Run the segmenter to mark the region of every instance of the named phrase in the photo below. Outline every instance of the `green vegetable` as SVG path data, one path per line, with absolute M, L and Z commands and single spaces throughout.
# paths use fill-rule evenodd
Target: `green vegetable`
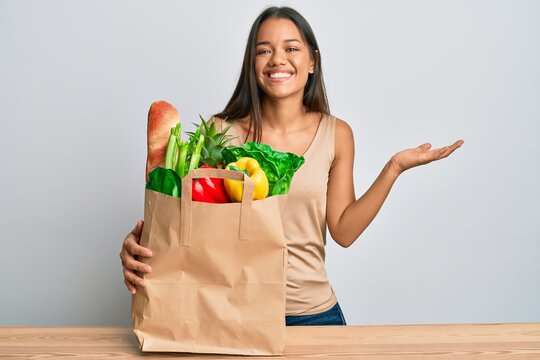
M 180 142 L 178 146 L 179 150 L 178 159 L 176 169 L 177 174 L 183 178 L 187 173 L 186 170 L 185 166 L 189 148 L 189 144 L 186 142 Z
M 204 136 L 201 134 L 199 129 L 198 128 L 195 134 L 190 140 L 190 146 L 192 150 L 192 153 L 189 166 L 188 173 L 199 166 L 199 163 L 201 155 L 202 147 L 204 143 Z
M 171 169 L 167 169 L 162 167 L 155 167 L 149 174 L 149 179 L 145 188 L 155 191 L 168 195 L 175 197 L 180 197 L 181 193 L 182 184 L 181 179 L 175 171 Z
M 164 167 L 159 167 L 152 170 L 149 174 L 149 178 L 146 188 L 152 190 L 176 197 L 181 197 L 181 179 L 194 169 L 206 161 L 215 163 L 220 160 L 221 150 L 232 138 L 224 134 L 228 129 L 219 133 L 214 124 L 210 125 L 201 116 L 202 126 L 195 124 L 197 128 L 195 132 L 191 133 L 188 141 L 181 141 L 181 131 L 182 127 L 180 123 L 173 127 L 171 129 L 165 156 Z M 220 179 L 205 179 L 213 184 L 223 180 Z
M 177 148 L 176 144 L 179 139 L 181 131 L 181 123 L 178 123 L 175 127 L 171 128 L 171 132 L 166 152 L 165 163 L 165 169 L 173 169 L 175 160 L 177 156 Z
M 174 144 L 178 155 L 174 162 L 175 166 L 173 166 L 179 176 L 182 178 L 192 170 L 199 167 L 201 152 L 205 137 L 201 133 L 199 129 L 191 135 L 188 142 L 181 142 L 179 134 Z
M 225 163 L 232 163 L 243 157 L 250 157 L 257 160 L 267 177 L 269 184 L 269 196 L 281 194 L 287 194 L 289 190 L 293 175 L 305 161 L 304 158 L 288 152 L 279 152 L 274 150 L 269 146 L 265 144 L 260 144 L 253 142 L 248 142 L 240 147 L 227 147 L 223 149 L 222 154 Z
M 166 152 L 165 161 L 165 167 L 155 167 L 149 174 L 149 178 L 145 188 L 175 197 L 181 197 L 182 182 L 180 177 L 175 171 L 177 159 L 180 156 L 177 144 L 180 142 L 181 125 L 179 122 L 175 127 L 171 128 L 171 131 Z

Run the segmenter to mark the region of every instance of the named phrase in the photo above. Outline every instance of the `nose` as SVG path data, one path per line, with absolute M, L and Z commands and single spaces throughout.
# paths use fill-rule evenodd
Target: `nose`
M 270 60 L 270 65 L 274 66 L 281 65 L 285 64 L 286 59 L 286 55 L 284 51 L 282 50 L 277 50 L 273 52 L 271 57 Z

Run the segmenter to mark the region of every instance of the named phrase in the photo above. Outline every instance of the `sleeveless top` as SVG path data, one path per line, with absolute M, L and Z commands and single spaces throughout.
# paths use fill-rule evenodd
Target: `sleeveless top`
M 307 315 L 320 313 L 330 309 L 337 303 L 337 299 L 328 279 L 325 266 L 326 224 L 326 199 L 329 171 L 334 158 L 334 145 L 336 118 L 331 115 L 322 115 L 315 136 L 304 155 L 305 161 L 293 176 L 282 220 L 288 249 L 287 288 L 286 315 Z M 230 143 L 240 147 L 243 143 L 233 122 L 223 121 L 225 126 L 232 125 L 227 134 L 239 137 Z

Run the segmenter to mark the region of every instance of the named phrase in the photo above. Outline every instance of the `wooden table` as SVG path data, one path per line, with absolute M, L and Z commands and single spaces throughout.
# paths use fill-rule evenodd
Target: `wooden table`
M 284 358 L 299 358 L 400 359 L 540 359 L 540 323 L 515 323 L 506 324 L 415 325 L 287 327 L 287 342 Z M 54 359 L 67 357 L 77 359 L 133 359 L 142 357 L 150 359 L 177 358 L 198 358 L 259 359 L 267 357 L 214 356 L 171 353 L 141 353 L 138 348 L 136 339 L 130 328 L 106 327 L 0 327 L 0 358 L 21 359 Z

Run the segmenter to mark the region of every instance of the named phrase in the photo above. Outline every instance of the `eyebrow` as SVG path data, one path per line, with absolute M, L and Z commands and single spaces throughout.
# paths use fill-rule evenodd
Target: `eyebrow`
M 263 45 L 268 45 L 271 43 L 268 41 L 262 41 L 257 43 L 256 42 L 256 46 Z M 287 43 L 292 42 L 301 42 L 300 40 L 294 39 L 287 39 L 283 42 Z

